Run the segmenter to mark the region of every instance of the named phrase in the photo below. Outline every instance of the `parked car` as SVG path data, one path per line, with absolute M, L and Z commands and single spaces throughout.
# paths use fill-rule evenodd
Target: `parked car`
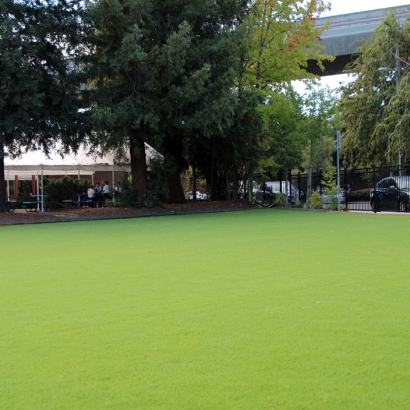
M 198 191 L 196 191 L 196 199 L 199 200 L 206 200 L 206 194 L 204 194 Z M 193 200 L 193 193 L 192 191 L 188 191 L 187 194 L 188 199 Z
M 404 212 L 410 210 L 410 176 L 398 176 L 394 177 L 388 177 L 383 179 L 376 184 L 375 188 L 371 189 L 370 194 L 370 204 L 373 211 L 375 212 L 384 210 L 389 211 L 397 211 Z
M 338 196 L 339 196 L 340 204 L 345 203 L 346 199 L 344 190 L 340 190 L 338 195 L 337 193 L 334 194 L 329 194 L 328 190 L 323 190 L 322 193 L 322 203 L 325 205 L 331 204 L 333 201 L 334 199 L 336 203 L 337 201 Z
M 261 184 L 257 193 L 256 194 L 256 201 L 260 203 L 263 201 L 268 201 L 272 202 L 276 194 L 282 192 L 283 194 L 287 193 L 288 197 L 288 201 L 292 204 L 296 204 L 300 200 L 305 201 L 305 195 L 303 191 L 299 191 L 295 186 L 288 181 L 268 181 Z

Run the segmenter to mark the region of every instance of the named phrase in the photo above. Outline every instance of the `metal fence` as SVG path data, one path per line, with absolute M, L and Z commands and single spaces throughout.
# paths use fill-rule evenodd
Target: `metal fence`
M 348 210 L 365 211 L 384 211 L 397 212 L 410 211 L 410 165 L 403 166 L 391 166 L 351 169 L 343 168 L 340 174 L 341 202 Z M 304 174 L 291 175 L 291 182 L 299 191 L 304 193 L 318 191 L 322 193 L 324 189 L 322 185 L 323 177 L 322 172 L 312 173 L 312 180 L 311 187 L 308 186 L 308 176 Z
M 409 206 L 410 176 L 410 168 L 407 164 L 406 166 L 375 167 L 352 170 L 345 170 L 347 183 L 346 204 L 348 210 L 369 211 L 380 211 L 401 212 L 410 210 Z
M 364 211 L 384 211 L 397 212 L 410 211 L 410 165 L 403 166 L 390 166 L 353 169 L 342 168 L 340 174 L 340 191 L 339 196 L 341 204 L 349 210 Z M 307 201 L 312 193 L 316 191 L 321 192 L 324 204 L 328 204 L 329 199 L 326 195 L 326 191 L 323 182 L 324 176 L 321 171 L 312 173 L 310 179 L 307 173 L 294 173 L 283 171 L 273 180 L 278 181 L 276 192 L 287 193 L 289 201 L 295 204 Z M 264 182 L 261 177 L 255 179 L 260 183 L 259 197 L 269 199 L 269 181 L 264 187 Z M 285 180 L 290 182 L 290 185 L 284 182 Z
M 410 165 L 392 166 L 349 169 L 343 167 L 340 172 L 340 190 L 339 197 L 341 205 L 349 210 L 362 211 L 384 211 L 397 212 L 410 211 Z M 323 172 L 312 172 L 310 179 L 308 173 L 283 171 L 274 177 L 263 177 L 259 175 L 254 175 L 251 185 L 252 195 L 247 194 L 248 183 L 241 183 L 239 197 L 243 199 L 252 198 L 258 202 L 271 204 L 277 192 L 287 193 L 287 202 L 296 205 L 301 204 L 307 201 L 312 193 L 316 191 L 321 192 L 323 203 L 327 206 L 330 201 L 323 183 L 324 177 Z M 206 179 L 198 179 L 197 184 L 197 199 L 206 199 Z M 185 179 L 185 191 L 192 190 L 192 179 Z

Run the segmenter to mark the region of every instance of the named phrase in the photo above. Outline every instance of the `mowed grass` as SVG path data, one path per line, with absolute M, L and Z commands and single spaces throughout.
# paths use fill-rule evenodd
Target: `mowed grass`
M 409 248 L 410 216 L 366 215 L 261 210 L 226 213 L 87 222 L 0 227 L 0 409 L 406 409 L 410 408 L 410 273 Z

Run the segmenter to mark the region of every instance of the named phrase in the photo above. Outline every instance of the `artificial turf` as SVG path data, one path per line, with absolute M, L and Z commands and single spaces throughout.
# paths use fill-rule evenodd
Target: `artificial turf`
M 410 356 L 409 299 L 410 281 L 408 251 L 410 216 L 366 215 L 259 210 L 228 213 L 0 227 L 0 409 L 406 409 L 410 407 Z

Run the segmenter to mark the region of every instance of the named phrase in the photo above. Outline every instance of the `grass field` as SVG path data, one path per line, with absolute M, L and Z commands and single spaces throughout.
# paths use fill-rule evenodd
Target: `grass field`
M 0 409 L 378 409 L 410 409 L 410 273 L 409 248 L 410 216 L 367 215 L 258 210 L 227 213 L 103 221 L 0 227 Z

